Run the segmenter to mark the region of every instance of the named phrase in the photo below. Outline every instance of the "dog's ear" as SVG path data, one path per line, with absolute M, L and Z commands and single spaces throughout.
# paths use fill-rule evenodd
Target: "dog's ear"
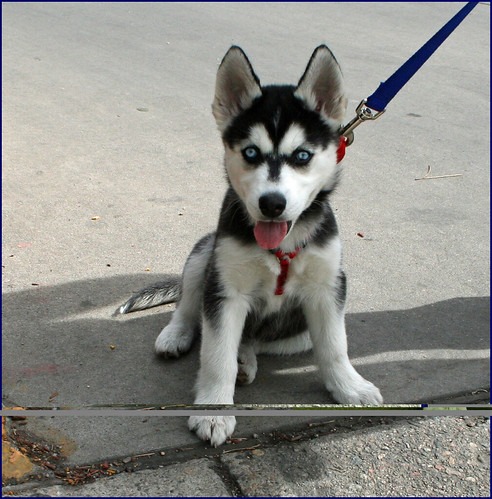
M 212 111 L 218 126 L 219 130 L 223 131 L 235 116 L 250 106 L 255 98 L 261 96 L 261 89 L 259 80 L 254 72 L 248 59 L 242 49 L 236 46 L 232 46 L 225 55 L 219 67 L 216 80 L 215 96 L 212 106 Z
M 298 84 L 295 95 L 304 100 L 309 107 L 314 110 L 339 123 L 341 123 L 344 117 L 347 105 L 347 100 L 344 93 L 343 86 L 343 79 L 339 64 L 330 50 L 325 45 L 321 45 L 315 49 L 312 55 L 305 71 Z

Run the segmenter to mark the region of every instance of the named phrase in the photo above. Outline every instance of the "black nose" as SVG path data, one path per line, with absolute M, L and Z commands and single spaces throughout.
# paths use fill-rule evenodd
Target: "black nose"
M 286 201 L 285 197 L 281 194 L 277 192 L 273 192 L 266 194 L 262 195 L 259 199 L 259 207 L 263 215 L 269 218 L 276 218 L 282 214 L 286 206 Z

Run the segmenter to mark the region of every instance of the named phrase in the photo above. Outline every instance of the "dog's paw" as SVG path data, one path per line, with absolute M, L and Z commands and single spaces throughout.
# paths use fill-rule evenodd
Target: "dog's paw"
M 238 371 L 236 380 L 236 384 L 241 385 L 245 385 L 250 384 L 254 381 L 256 374 L 257 370 L 256 366 L 252 366 L 248 364 L 243 364 L 238 361 Z
M 336 401 L 342 404 L 357 405 L 381 405 L 383 402 L 383 398 L 378 388 L 372 383 L 359 376 L 347 383 L 347 380 L 336 388 L 330 390 Z
M 193 332 L 188 328 L 184 328 L 180 325 L 168 324 L 161 332 L 157 338 L 155 344 L 155 351 L 157 354 L 166 358 L 177 358 L 182 354 L 187 352 L 191 347 L 194 336 Z
M 224 443 L 227 438 L 231 436 L 235 428 L 236 420 L 234 416 L 191 416 L 188 421 L 188 426 L 190 430 L 195 432 L 199 438 L 205 441 L 210 441 L 212 446 L 216 447 Z
M 237 384 L 242 385 L 249 384 L 253 382 L 256 376 L 257 370 L 257 361 L 255 351 L 251 348 L 245 348 L 241 347 L 239 351 L 238 358 L 238 371 L 236 381 Z

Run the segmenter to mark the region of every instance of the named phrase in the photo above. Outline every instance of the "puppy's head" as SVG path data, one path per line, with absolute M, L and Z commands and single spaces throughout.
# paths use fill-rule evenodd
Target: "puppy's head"
M 321 191 L 331 191 L 337 182 L 338 172 L 336 155 L 339 138 L 338 130 L 346 109 L 346 100 L 342 86 L 342 76 L 338 63 L 329 49 L 323 45 L 315 50 L 297 86 L 275 85 L 262 87 L 246 55 L 239 47 L 232 46 L 226 54 L 218 70 L 214 102 L 212 109 L 225 146 L 225 167 L 230 184 L 244 204 L 253 225 L 256 241 L 262 248 L 271 249 L 278 247 L 304 211 L 308 209 Z

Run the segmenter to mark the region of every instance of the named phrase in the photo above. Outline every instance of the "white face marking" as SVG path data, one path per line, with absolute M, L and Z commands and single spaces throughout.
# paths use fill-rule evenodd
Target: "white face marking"
M 226 144 L 225 159 L 226 170 L 233 187 L 246 206 L 252 221 L 267 220 L 259 208 L 259 199 L 262 195 L 273 192 L 281 193 L 287 201 L 285 210 L 278 219 L 295 222 L 304 210 L 309 207 L 319 192 L 324 189 L 329 189 L 334 183 L 337 169 L 336 154 L 336 145 L 332 144 L 327 149 L 323 149 L 307 142 L 305 132 L 300 124 L 293 123 L 288 129 L 281 140 L 277 151 L 264 125 L 258 124 L 252 127 L 248 138 L 243 141 L 231 150 Z M 269 167 L 266 161 L 258 165 L 250 165 L 244 159 L 241 151 L 248 146 L 256 146 L 264 156 L 275 153 L 289 158 L 296 149 L 304 149 L 314 155 L 308 164 L 300 167 L 292 166 L 286 162 L 281 165 L 278 178 L 272 179 L 269 175 Z
M 257 124 L 251 128 L 249 138 L 245 140 L 240 149 L 249 145 L 254 145 L 258 147 L 263 154 L 271 154 L 274 150 L 274 146 L 266 129 L 263 124 Z
M 294 123 L 289 128 L 279 144 L 278 152 L 282 155 L 290 156 L 296 149 L 305 147 L 306 139 L 304 131 L 299 125 Z

